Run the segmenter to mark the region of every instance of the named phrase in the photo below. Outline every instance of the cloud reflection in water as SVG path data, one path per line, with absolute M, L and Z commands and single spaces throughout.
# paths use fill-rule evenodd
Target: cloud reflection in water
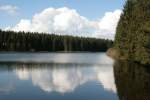
M 112 65 L 100 65 L 102 66 L 96 65 L 89 65 L 71 64 L 67 65 L 61 64 L 54 64 L 52 65 L 34 65 L 30 68 L 29 66 L 19 67 L 15 70 L 17 77 L 21 80 L 27 80 L 31 79 L 33 84 L 33 85 L 38 87 L 44 91 L 49 92 L 56 92 L 63 93 L 72 92 L 79 86 L 91 81 L 96 81 L 101 84 L 104 88 L 104 89 L 109 91 L 116 92 L 116 89 L 114 80 L 113 69 Z

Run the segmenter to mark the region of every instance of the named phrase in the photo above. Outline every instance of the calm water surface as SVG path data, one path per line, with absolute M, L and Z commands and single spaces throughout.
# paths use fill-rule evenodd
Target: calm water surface
M 129 76 L 133 71 L 129 71 L 130 73 L 123 72 L 121 66 L 130 66 L 130 65 L 119 63 L 115 63 L 113 68 L 113 61 L 103 53 L 4 53 L 0 55 L 0 100 L 57 100 L 120 100 L 129 100 L 129 98 L 126 99 L 126 91 L 128 91 L 127 85 L 131 84 L 121 84 L 126 82 L 124 81 L 129 81 L 134 80 L 132 76 L 129 80 L 123 77 L 124 74 Z M 130 70 L 128 67 L 126 67 L 126 70 Z M 120 85 L 127 86 L 124 88 Z M 135 87 L 135 84 L 131 86 Z M 122 77 L 117 77 L 121 75 Z

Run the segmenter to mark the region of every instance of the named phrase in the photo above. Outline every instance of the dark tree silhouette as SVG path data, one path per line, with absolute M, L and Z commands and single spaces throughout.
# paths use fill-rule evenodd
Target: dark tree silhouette
M 148 65 L 143 65 L 133 62 L 122 61 L 120 62 L 121 61 L 114 63 L 114 73 L 116 86 L 119 99 L 120 100 L 149 100 L 150 98 L 150 69 Z
M 35 33 L 27 32 L 28 33 L 22 32 L 4 31 L 0 30 L 0 51 L 19 51 L 23 52 L 28 51 L 32 51 L 36 52 L 41 51 L 46 51 L 50 52 L 59 51 L 85 51 L 96 52 L 105 51 L 110 47 L 112 46 L 113 42 L 114 41 L 102 39 L 91 38 L 77 37 L 76 37 L 64 35 L 65 36 L 51 34 L 47 34 L 34 32 Z

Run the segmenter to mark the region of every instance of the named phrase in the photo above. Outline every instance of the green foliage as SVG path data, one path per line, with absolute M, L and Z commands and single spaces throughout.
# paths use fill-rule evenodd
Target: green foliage
M 132 60 L 137 61 L 143 64 L 150 64 L 150 0 L 127 0 L 127 1 L 122 14 L 120 20 L 118 24 L 115 40 L 115 47 L 121 51 L 129 60 Z
M 4 31 L 0 30 L 0 51 L 23 51 L 21 52 L 30 51 L 47 51 L 51 52 L 58 51 L 85 51 L 96 52 L 105 51 L 110 47 L 112 46 L 113 42 L 110 40 L 99 39 L 93 38 L 76 37 L 70 36 L 63 36 L 51 34 L 37 33 L 26 32 L 28 33 L 22 32 Z

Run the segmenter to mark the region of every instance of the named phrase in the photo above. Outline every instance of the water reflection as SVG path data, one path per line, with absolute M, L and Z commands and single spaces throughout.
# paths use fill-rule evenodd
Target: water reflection
M 14 83 L 13 85 L 10 81 L 9 83 L 0 83 L 0 94 L 8 94 L 14 90 L 15 88 Z
M 75 98 L 80 97 L 80 99 L 85 98 L 85 100 L 100 100 L 98 99 L 107 100 L 115 100 L 119 98 L 121 100 L 149 100 L 150 96 L 150 72 L 149 65 L 145 66 L 130 62 L 115 62 L 113 67 L 113 63 L 104 57 L 99 55 L 99 57 L 103 63 L 85 63 L 89 60 L 83 63 L 79 63 L 79 61 L 82 62 L 81 58 L 77 60 L 72 60 L 71 62 L 63 63 L 59 61 L 58 63 L 50 63 L 32 62 L 25 63 L 21 62 L 19 63 L 13 61 L 8 63 L 4 62 L 0 62 L 0 100 L 21 100 L 23 95 L 25 100 L 32 99 L 40 100 L 45 97 L 47 98 L 43 100 L 50 100 L 48 99 L 57 100 L 75 100 Z M 103 59 L 108 61 L 103 62 L 101 58 L 105 58 Z M 86 56 L 82 58 L 86 61 Z M 92 59 L 95 55 L 89 59 Z M 117 95 L 115 95 L 118 94 L 118 98 Z
M 136 63 L 128 62 L 116 62 L 114 66 L 114 69 L 115 81 L 117 89 L 118 95 L 120 99 L 121 100 L 150 100 L 150 70 L 149 65 L 141 65 Z
M 86 64 L 112 64 L 113 62 L 113 60 L 108 57 L 105 53 L 0 53 L 0 62 L 16 62 L 37 63 L 69 63 Z
M 2 64 L 0 64 L 1 68 L 0 67 L 0 71 L 2 70 L 6 72 L 9 70 L 9 71 L 13 72 L 16 78 L 20 80 L 24 80 L 25 81 L 30 80 L 34 86 L 35 86 L 46 92 L 51 93 L 51 92 L 66 93 L 75 91 L 76 88 L 88 82 L 95 81 L 96 81 L 98 85 L 102 85 L 105 90 L 110 91 L 115 93 L 116 92 L 116 88 L 114 82 L 113 69 L 112 65 L 107 65 L 109 64 L 103 65 L 91 65 L 85 64 L 87 65 L 77 64 L 36 64 L 32 64 L 12 63 L 8 64 L 4 63 Z M 0 90 L 2 86 L 3 87 L 4 86 L 0 85 Z
M 14 81 L 13 80 L 11 76 L 9 75 L 12 75 L 8 72 L 10 71 L 8 67 L 6 69 L 6 66 L 1 67 L 0 65 L 1 69 L 0 67 L 0 94 L 8 94 L 13 91 L 14 91 L 15 87 Z

